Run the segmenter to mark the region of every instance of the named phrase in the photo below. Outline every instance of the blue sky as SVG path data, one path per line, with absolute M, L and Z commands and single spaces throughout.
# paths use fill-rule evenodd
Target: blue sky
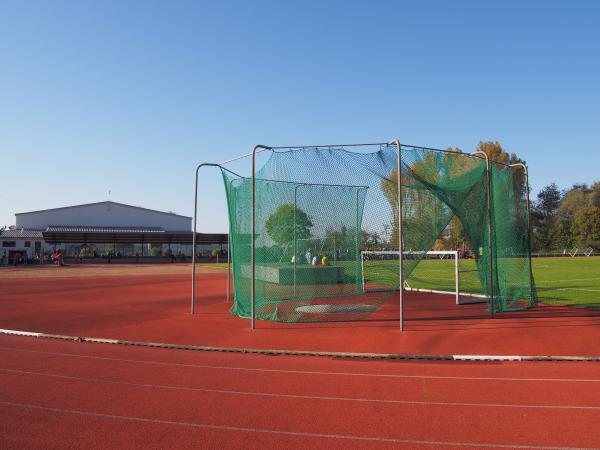
M 443 148 L 454 146 L 471 152 L 480 140 L 497 140 L 528 162 L 534 192 L 554 180 L 563 188 L 574 183 L 600 181 L 600 26 L 600 2 L 505 1 L 495 2 L 440 1 L 436 2 L 323 1 L 155 2 L 119 1 L 35 2 L 2 2 L 0 13 L 0 225 L 14 224 L 14 213 L 108 199 L 188 215 L 192 213 L 194 167 L 198 162 L 219 161 L 247 152 L 258 142 L 271 145 L 378 141 L 396 137 L 404 143 Z M 206 170 L 201 178 L 201 231 L 227 231 L 222 181 L 216 170 Z

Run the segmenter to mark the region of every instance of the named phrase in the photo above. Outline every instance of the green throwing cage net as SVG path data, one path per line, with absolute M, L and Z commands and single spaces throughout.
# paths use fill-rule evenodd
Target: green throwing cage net
M 293 322 L 309 321 L 353 320 L 376 312 L 399 288 L 398 264 L 387 262 L 389 270 L 376 270 L 377 276 L 369 281 L 370 285 L 385 287 L 380 293 L 365 292 L 361 250 L 399 251 L 398 151 L 396 145 L 379 144 L 375 151 L 370 147 L 306 147 L 272 151 L 270 158 L 255 174 L 255 233 L 254 310 L 256 319 Z M 487 293 L 488 308 L 493 312 L 520 309 L 535 305 L 537 298 L 530 268 L 529 240 L 525 180 L 520 170 L 491 163 L 488 170 L 485 160 L 465 154 L 402 146 L 400 151 L 403 247 L 412 256 L 403 260 L 404 278 L 408 277 L 421 261 L 418 250 L 429 250 L 455 216 L 461 222 L 466 240 L 475 255 L 477 272 L 483 291 Z M 228 170 L 222 170 L 228 203 L 234 288 L 233 314 L 248 318 L 251 314 L 252 258 L 252 177 L 236 177 Z

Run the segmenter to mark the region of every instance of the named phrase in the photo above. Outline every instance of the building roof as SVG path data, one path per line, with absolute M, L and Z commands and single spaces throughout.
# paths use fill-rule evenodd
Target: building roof
M 64 226 L 50 225 L 43 231 L 49 233 L 64 233 L 68 232 L 73 233 L 164 233 L 164 229 L 160 227 L 102 227 L 78 226 Z
M 193 241 L 193 233 L 189 231 L 165 231 L 161 229 L 111 227 L 107 228 L 93 227 L 50 227 L 41 233 L 45 241 L 49 243 L 64 244 L 70 243 L 83 244 L 91 243 L 98 244 L 104 243 L 137 244 L 143 243 L 154 244 L 184 244 L 191 245 Z M 210 233 L 196 233 L 196 241 L 198 245 L 205 244 L 228 244 L 228 234 Z
M 28 238 L 33 239 L 43 239 L 42 230 L 30 230 L 20 228 L 22 229 L 8 230 L 0 231 L 0 239 L 19 239 L 17 238 L 26 239 Z
M 111 201 L 103 201 L 101 202 L 96 202 L 84 204 L 55 208 L 46 209 L 26 212 L 18 213 L 15 214 L 16 216 L 30 214 L 61 210 L 83 207 L 89 206 L 100 205 L 113 205 L 135 209 L 150 212 L 189 219 L 190 219 L 191 221 L 192 217 L 176 214 L 171 212 L 167 212 L 161 211 L 135 206 L 125 204 Z

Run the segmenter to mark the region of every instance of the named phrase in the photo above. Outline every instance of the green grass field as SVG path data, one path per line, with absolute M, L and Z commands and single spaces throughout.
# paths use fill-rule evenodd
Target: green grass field
M 600 256 L 594 257 L 547 257 L 533 258 L 533 266 L 535 281 L 540 302 L 551 304 L 576 305 L 600 308 Z M 407 281 L 410 286 L 416 288 L 454 291 L 454 259 L 443 260 L 432 259 L 421 261 Z M 389 286 L 397 286 L 397 262 L 391 261 L 373 261 L 365 264 L 365 282 L 382 284 Z M 460 292 L 483 294 L 475 267 L 475 260 L 460 260 L 460 266 L 461 274 Z M 354 262 L 338 262 L 337 265 L 354 268 Z M 211 267 L 220 267 L 227 268 L 226 264 L 212 264 Z M 273 265 L 287 265 L 287 263 L 273 263 Z
M 558 257 L 556 258 L 533 258 L 533 264 L 534 276 L 540 302 L 555 304 L 580 305 L 600 308 L 600 257 Z M 453 290 L 454 276 L 454 260 L 428 260 L 421 262 L 407 281 L 411 287 L 431 289 Z M 481 293 L 481 288 L 475 271 L 461 274 L 461 291 L 475 293 Z M 460 270 L 473 270 L 475 266 L 474 260 L 462 260 L 460 264 Z M 366 269 L 366 276 L 370 272 Z

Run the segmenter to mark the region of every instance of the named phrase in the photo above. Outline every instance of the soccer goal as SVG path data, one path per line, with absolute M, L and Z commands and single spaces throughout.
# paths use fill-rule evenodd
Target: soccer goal
M 473 291 L 473 274 L 477 274 L 477 269 L 461 268 L 460 260 L 458 251 L 404 251 L 403 256 L 405 261 L 413 261 L 419 266 L 404 282 L 404 291 L 425 292 L 453 295 L 457 304 L 485 303 L 487 296 Z M 364 292 L 372 292 L 398 289 L 399 251 L 361 251 L 362 285 Z M 469 291 L 461 290 L 461 278 L 464 280 L 468 279 Z

